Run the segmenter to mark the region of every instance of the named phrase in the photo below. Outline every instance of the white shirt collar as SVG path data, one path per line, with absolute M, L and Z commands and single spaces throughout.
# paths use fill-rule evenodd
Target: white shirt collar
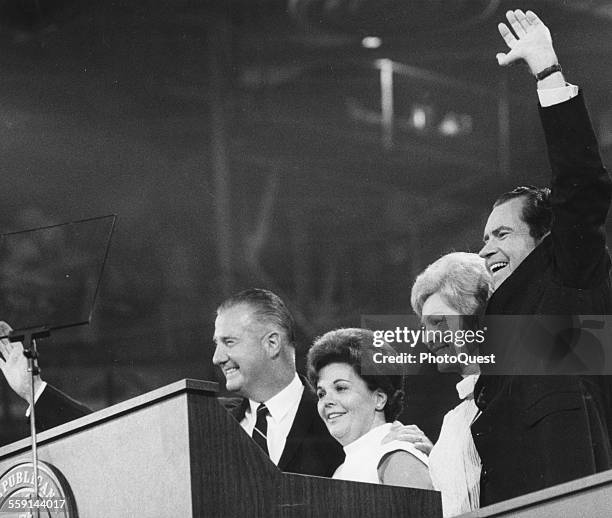
M 278 422 L 285 416 L 296 400 L 299 401 L 302 395 L 304 387 L 299 377 L 296 373 L 292 381 L 285 388 L 268 400 L 264 402 L 272 419 Z M 250 399 L 249 398 L 250 410 L 253 415 L 256 415 L 257 408 L 261 403 Z
M 477 381 L 479 377 L 479 374 L 473 374 L 464 377 L 456 386 L 457 391 L 460 399 L 464 400 L 464 399 L 473 397 L 474 389 Z

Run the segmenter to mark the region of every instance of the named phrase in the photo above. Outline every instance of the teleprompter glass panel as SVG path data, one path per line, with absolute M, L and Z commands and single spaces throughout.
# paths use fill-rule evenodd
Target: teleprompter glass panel
M 38 327 L 45 327 L 51 330 L 89 323 L 92 313 L 116 218 L 111 215 L 0 235 L 0 319 L 5 320 L 16 330 Z

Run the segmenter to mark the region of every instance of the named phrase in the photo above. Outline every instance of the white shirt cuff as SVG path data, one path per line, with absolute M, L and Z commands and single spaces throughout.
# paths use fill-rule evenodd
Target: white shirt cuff
M 42 394 L 44 390 L 47 385 L 47 383 L 43 381 L 38 388 L 35 394 L 34 401 L 34 403 L 36 403 Z M 29 418 L 31 410 L 31 404 L 26 411 L 26 417 L 28 417 Z
M 567 83 L 565 87 L 542 89 L 537 89 L 540 105 L 543 107 L 549 107 L 569 100 L 577 96 L 579 90 L 578 86 Z

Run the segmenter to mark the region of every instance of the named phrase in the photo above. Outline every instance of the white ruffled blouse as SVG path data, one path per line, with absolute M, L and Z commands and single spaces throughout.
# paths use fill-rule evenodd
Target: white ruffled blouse
M 447 518 L 479 508 L 481 461 L 473 441 L 470 426 L 479 415 L 479 410 L 474 401 L 473 394 L 478 375 L 469 375 L 457 384 L 457 389 L 459 396 L 463 401 L 445 415 L 439 437 L 429 456 L 429 466 L 431 478 L 435 489 L 442 492 L 443 517 Z

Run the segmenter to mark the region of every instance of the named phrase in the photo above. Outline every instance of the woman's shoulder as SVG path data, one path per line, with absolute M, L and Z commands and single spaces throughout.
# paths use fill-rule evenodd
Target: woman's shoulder
M 380 460 L 377 469 L 381 484 L 428 489 L 433 489 L 433 487 L 427 465 L 410 452 L 404 449 L 395 449 L 384 454 Z
M 413 456 L 426 466 L 428 465 L 428 456 L 419 450 L 409 441 L 394 440 L 385 444 L 381 444 L 379 450 L 379 465 L 384 458 L 396 453 L 398 453 Z

